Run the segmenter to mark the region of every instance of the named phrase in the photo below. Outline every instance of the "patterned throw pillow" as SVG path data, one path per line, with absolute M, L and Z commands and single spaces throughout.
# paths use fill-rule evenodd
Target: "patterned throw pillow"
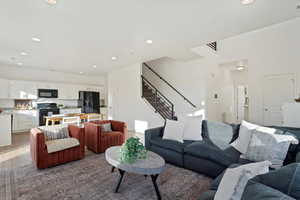
M 111 123 L 104 123 L 106 124 L 102 124 L 101 127 L 101 131 L 104 132 L 112 132 Z
M 226 170 L 224 175 L 217 190 L 214 200 L 240 200 L 247 184 L 250 179 L 258 175 L 267 173 L 269 170 L 269 166 L 272 164 L 268 161 L 264 161 L 264 162 L 253 163 L 244 165 L 234 168 L 229 168 Z
M 46 140 L 53 140 L 67 138 L 71 137 L 69 135 L 69 133 L 68 126 L 66 125 L 56 125 L 52 126 L 43 126 L 38 128 L 44 133 Z
M 252 131 L 251 139 L 247 151 L 242 157 L 252 161 L 260 161 L 269 160 L 272 164 L 271 168 L 279 168 L 282 166 L 288 151 L 289 147 L 291 143 L 298 143 L 298 140 L 294 137 L 290 135 L 284 135 L 276 134 L 276 129 L 264 127 L 260 127 Z

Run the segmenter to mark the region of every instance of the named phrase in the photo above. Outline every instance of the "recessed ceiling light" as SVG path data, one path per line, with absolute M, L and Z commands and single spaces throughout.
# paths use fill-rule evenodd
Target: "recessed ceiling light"
M 148 44 L 152 44 L 154 42 L 151 40 L 146 40 L 147 45 Z
M 83 72 L 78 72 L 81 74 L 83 74 Z
M 110 58 L 113 60 L 117 60 L 117 58 L 118 57 L 114 56 Z
M 55 0 L 46 0 L 47 3 L 51 5 L 54 5 L 58 2 Z
M 243 5 L 247 5 L 252 4 L 256 1 L 254 0 L 241 0 L 241 2 Z
M 97 68 L 97 65 L 93 65 L 93 68 Z
M 245 69 L 245 67 L 243 66 L 237 66 L 236 70 L 237 69 L 239 71 L 241 71 Z
M 29 54 L 26 52 L 21 52 L 20 55 L 25 56 Z
M 36 42 L 40 42 L 41 40 L 41 39 L 36 37 L 32 37 L 32 41 Z
M 18 66 L 22 66 L 24 64 L 20 62 L 17 63 Z

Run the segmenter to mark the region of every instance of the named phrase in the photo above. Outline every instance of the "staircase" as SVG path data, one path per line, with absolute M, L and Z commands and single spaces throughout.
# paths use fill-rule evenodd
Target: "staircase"
M 145 76 L 141 75 L 142 85 L 142 98 L 144 98 L 155 110 L 158 114 L 166 120 L 167 119 L 173 120 L 177 120 L 177 118 L 174 109 L 174 104 L 155 87 Z M 196 106 L 189 100 L 184 96 L 175 88 L 167 81 L 162 77 L 148 65 L 145 63 L 143 63 L 143 68 L 147 68 L 149 70 L 156 76 L 166 84 L 180 96 L 190 105 L 196 108 Z

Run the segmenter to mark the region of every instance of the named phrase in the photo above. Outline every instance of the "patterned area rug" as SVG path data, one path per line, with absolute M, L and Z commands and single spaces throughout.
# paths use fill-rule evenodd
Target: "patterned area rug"
M 78 199 L 90 200 L 155 200 L 156 196 L 150 177 L 146 178 L 144 176 L 132 174 L 125 174 L 124 178 L 118 193 L 113 192 L 118 180 L 119 173 L 116 170 L 115 173 L 111 173 L 111 166 L 105 161 L 104 154 L 99 155 L 88 152 L 84 159 L 44 170 L 38 170 L 31 164 L 29 151 L 18 156 L 6 159 L 0 160 L 0 200 L 80 200 Z M 201 194 L 210 187 L 211 179 L 202 175 L 180 168 L 171 165 L 167 165 L 166 170 L 158 177 L 158 184 L 163 200 L 197 200 Z

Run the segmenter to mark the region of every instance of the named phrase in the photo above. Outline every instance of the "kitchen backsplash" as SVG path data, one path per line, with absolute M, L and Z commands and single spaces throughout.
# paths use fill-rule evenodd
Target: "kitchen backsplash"
M 36 99 L 38 100 L 33 100 L 31 101 L 33 109 L 37 107 L 37 103 L 56 103 L 57 105 L 62 104 L 67 107 L 77 107 L 78 105 L 78 101 L 76 100 L 67 100 L 49 99 Z M 15 108 L 15 100 L 11 99 L 0 99 L 0 108 Z
M 0 108 L 14 108 L 15 104 L 14 100 L 8 99 L 0 99 Z

